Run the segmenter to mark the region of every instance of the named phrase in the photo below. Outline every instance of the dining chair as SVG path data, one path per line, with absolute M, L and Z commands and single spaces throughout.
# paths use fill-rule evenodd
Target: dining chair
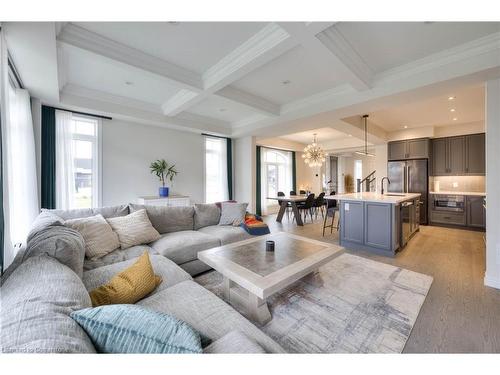
M 300 190 L 299 193 L 301 195 L 305 195 L 308 193 L 304 190 Z
M 296 191 L 292 190 L 291 190 L 290 192 L 290 196 L 298 195 L 296 193 Z
M 324 200 L 325 193 L 323 192 L 318 195 L 318 196 L 315 200 L 313 205 L 315 213 L 315 218 L 317 218 L 318 214 L 318 210 L 320 211 L 323 218 L 324 218 L 324 214 L 325 198 Z
M 297 207 L 299 211 L 299 214 L 304 213 L 304 223 L 305 223 L 307 216 L 308 211 L 311 218 L 311 222 L 313 222 L 313 212 L 312 212 L 315 199 L 315 195 L 316 194 L 312 193 L 307 198 L 303 205 L 297 206 Z

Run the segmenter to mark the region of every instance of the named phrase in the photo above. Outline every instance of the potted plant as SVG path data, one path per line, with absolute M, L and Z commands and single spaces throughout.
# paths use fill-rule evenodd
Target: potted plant
M 175 168 L 175 165 L 170 165 L 163 159 L 157 160 L 151 163 L 150 168 L 151 173 L 156 175 L 159 179 L 162 185 L 159 189 L 159 197 L 169 197 L 169 187 L 165 186 L 165 183 L 167 179 L 172 182 L 174 177 L 176 176 L 178 172 Z

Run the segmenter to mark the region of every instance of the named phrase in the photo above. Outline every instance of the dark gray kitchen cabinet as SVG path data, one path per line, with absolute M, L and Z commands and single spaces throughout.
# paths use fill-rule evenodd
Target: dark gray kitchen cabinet
M 363 244 L 364 240 L 364 206 L 362 201 L 358 202 L 348 201 L 341 201 L 341 216 L 342 220 L 341 229 L 341 235 L 343 240 L 349 241 L 355 243 Z
M 436 176 L 447 175 L 448 173 L 447 159 L 448 149 L 448 143 L 446 138 L 441 138 L 439 139 L 434 139 L 432 142 L 432 175 Z
M 486 228 L 486 223 L 485 210 L 483 206 L 483 196 L 467 196 L 466 201 L 467 222 L 467 226 L 471 227 L 482 228 Z
M 448 175 L 452 176 L 467 175 L 485 175 L 485 134 L 474 134 L 470 135 L 432 139 L 432 166 L 431 175 L 438 176 Z
M 484 175 L 486 167 L 485 164 L 485 133 L 481 134 L 476 134 L 470 135 L 466 137 L 466 144 L 465 167 L 465 173 L 468 175 Z
M 412 159 L 429 158 L 430 140 L 426 138 L 420 139 L 414 139 L 398 141 L 388 142 L 388 160 L 399 160 Z
M 384 229 L 393 227 L 391 223 L 392 217 L 392 206 L 388 204 L 371 202 L 366 202 L 364 207 L 365 211 L 364 215 L 365 223 L 364 221 L 365 233 L 365 244 L 373 247 L 385 249 L 390 249 L 392 241 L 392 231 Z
M 406 141 L 396 141 L 392 142 L 389 142 L 388 147 L 388 159 L 391 160 L 401 160 L 406 159 Z
M 466 141 L 464 135 L 459 137 L 454 137 L 448 138 L 449 145 L 448 158 L 448 173 L 452 175 L 463 175 L 465 172 L 465 149 Z

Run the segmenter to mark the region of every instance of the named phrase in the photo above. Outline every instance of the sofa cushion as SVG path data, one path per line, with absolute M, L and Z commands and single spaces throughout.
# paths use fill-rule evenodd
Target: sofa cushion
M 27 237 L 27 242 L 29 242 L 34 235 L 50 226 L 64 226 L 64 220 L 60 217 L 51 212 L 47 211 L 43 211 L 37 216 L 31 226 L 30 231 Z
M 41 230 L 32 236 L 26 246 L 26 250 L 24 254 L 23 261 L 33 256 L 37 256 L 41 254 L 46 254 L 56 259 L 61 263 L 69 267 L 81 278 L 83 271 L 83 266 L 85 255 L 85 243 L 81 234 L 76 230 L 63 226 L 50 226 Z
M 70 314 L 86 331 L 91 338 L 99 353 L 128 353 L 149 354 L 172 353 L 176 354 L 189 353 L 202 353 L 201 340 L 199 334 L 186 323 L 166 314 L 135 305 L 123 305 L 113 305 L 81 310 Z
M 218 225 L 239 225 L 244 222 L 247 207 L 249 203 L 221 202 L 221 214 L 220 219 Z
M 220 246 L 220 241 L 216 238 L 200 232 L 198 231 L 179 231 L 181 232 L 176 232 L 164 234 L 156 241 L 149 244 L 152 248 L 160 254 L 170 259 L 176 263 L 180 264 L 197 259 L 198 252 L 204 250 L 214 247 Z
M 193 281 L 184 281 L 144 299 L 137 304 L 159 311 L 170 314 L 186 322 L 201 334 L 214 342 L 230 332 L 237 329 L 256 342 L 267 352 L 284 352 L 283 348 L 230 306 L 209 291 Z
M 99 258 L 115 250 L 120 247 L 118 236 L 107 222 L 102 215 L 99 214 L 94 216 L 83 218 L 72 219 L 65 221 L 65 226 L 69 227 L 78 231 L 83 236 L 85 243 L 85 254 L 87 257 L 92 259 Z
M 198 230 L 201 228 L 213 225 L 217 225 L 219 222 L 221 214 L 220 208 L 215 204 L 194 204 L 194 230 Z
M 147 296 L 161 284 L 162 278 L 155 274 L 149 257 L 149 253 L 145 252 L 130 266 L 112 277 L 109 282 L 94 289 L 89 292 L 92 304 L 95 307 L 103 305 L 120 304 L 133 304 Z
M 144 244 L 157 240 L 160 236 L 157 230 L 152 225 L 145 210 L 143 208 L 142 210 L 136 211 L 126 216 L 107 219 L 113 230 L 117 233 L 122 250 L 134 246 Z
M 192 279 L 190 275 L 169 259 L 159 255 L 150 255 L 150 260 L 155 274 L 162 277 L 163 281 L 157 288 L 154 293 L 174 285 L 180 282 Z M 121 272 L 135 263 L 136 259 L 135 258 L 130 260 L 124 261 L 118 263 L 112 264 L 88 271 L 84 272 L 82 280 L 85 286 L 89 291 L 109 282 L 115 275 Z
M 129 210 L 128 205 L 120 205 L 118 206 L 111 206 L 96 208 L 92 208 L 72 209 L 68 210 L 56 209 L 42 209 L 42 212 L 49 212 L 58 216 L 65 220 L 93 216 L 100 214 L 105 218 L 110 218 L 114 217 L 125 216 L 129 214 Z
M 182 231 L 189 230 L 193 230 L 194 226 L 194 207 L 178 207 L 156 206 L 134 204 L 130 204 L 130 210 L 132 213 L 141 209 L 146 209 L 148 216 L 156 230 L 161 234 Z
M 122 250 L 123 249 L 118 249 L 106 255 L 101 258 L 92 260 L 88 259 L 85 259 L 83 267 L 85 272 L 94 269 L 136 258 L 143 254 L 146 250 L 151 254 L 159 254 L 150 247 L 146 245 L 138 245 Z
M 46 255 L 31 257 L 21 264 L 6 281 L 0 291 L 2 298 L 0 339 L 2 352 L 39 353 L 91 353 L 96 351 L 89 338 L 81 328 L 69 315 L 74 311 L 90 307 L 91 303 L 88 293 L 82 282 L 73 271 L 56 260 Z
M 203 350 L 204 353 L 213 354 L 223 353 L 236 354 L 258 353 L 259 354 L 265 353 L 265 350 L 256 342 L 248 337 L 240 331 L 235 330 L 230 332 L 217 340 L 208 346 Z
M 223 245 L 247 239 L 252 238 L 252 236 L 239 226 L 224 226 L 214 225 L 212 226 L 208 226 L 200 229 L 199 231 L 210 236 L 218 238 L 221 242 L 222 246 Z

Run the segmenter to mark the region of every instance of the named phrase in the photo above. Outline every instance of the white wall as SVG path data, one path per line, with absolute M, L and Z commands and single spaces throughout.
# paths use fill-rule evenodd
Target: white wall
M 498 187 L 500 184 L 500 158 L 498 157 L 500 148 L 500 80 L 488 81 L 486 87 L 486 192 L 487 196 L 486 227 L 487 242 L 486 251 L 486 270 L 484 282 L 486 285 L 500 289 L 500 194 L 498 194 Z
M 380 191 L 380 182 L 383 177 L 387 176 L 388 151 L 387 144 L 375 145 L 375 156 L 374 160 L 373 169 L 376 170 L 375 176 L 376 180 L 375 182 L 376 186 L 376 191 Z
M 190 196 L 193 202 L 203 202 L 204 198 L 203 176 L 204 150 L 203 137 L 199 134 L 178 131 L 117 120 L 103 120 L 102 132 L 103 152 L 102 156 L 103 196 L 102 202 L 104 206 L 135 202 L 138 196 L 157 195 L 160 184 L 156 177 L 149 172 L 149 165 L 153 160 L 165 158 L 169 163 L 175 164 L 179 173 L 174 180 L 172 191 L 181 194 Z
M 256 182 L 256 144 L 255 137 L 248 136 L 246 137 L 235 139 L 233 143 L 234 147 L 233 153 L 234 157 L 233 163 L 234 173 L 234 199 L 240 202 L 249 202 L 248 210 L 255 213 Z

